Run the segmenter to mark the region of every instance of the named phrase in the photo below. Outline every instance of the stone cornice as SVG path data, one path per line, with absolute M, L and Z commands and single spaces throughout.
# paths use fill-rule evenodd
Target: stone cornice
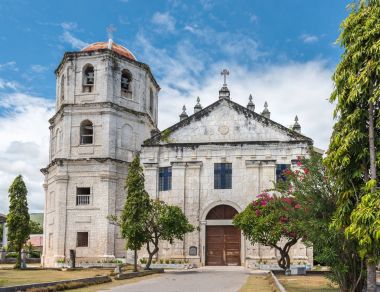
M 291 145 L 306 143 L 304 144 L 310 145 L 310 140 L 290 140 L 288 141 L 248 141 L 218 142 L 210 142 L 188 143 L 178 143 L 156 144 L 144 144 L 143 143 L 142 148 L 149 147 L 158 147 L 173 148 L 177 147 L 190 148 L 196 148 L 200 146 L 209 145 L 235 146 L 250 145 L 266 145 L 289 144 L 293 144 Z
M 74 104 L 70 103 L 70 104 L 65 103 L 61 105 L 58 111 L 49 119 L 49 123 L 53 126 L 54 121 L 59 115 L 63 114 L 65 108 L 74 108 L 72 107 L 81 108 L 98 107 L 115 109 L 117 111 L 122 111 L 127 112 L 133 114 L 137 116 L 140 116 L 148 118 L 149 122 L 150 122 L 152 127 L 156 128 L 154 122 L 149 114 L 144 112 L 136 111 L 126 107 L 122 106 L 119 105 L 113 102 L 93 102 L 95 103 Z
M 58 158 L 54 159 L 44 168 L 40 169 L 41 172 L 45 175 L 49 173 L 49 169 L 55 165 L 63 165 L 64 162 L 83 162 L 94 161 L 102 163 L 109 161 L 116 163 L 124 164 L 128 164 L 130 162 L 126 161 L 117 159 L 109 157 L 95 157 L 91 158 L 80 158 L 74 159 L 62 158 Z

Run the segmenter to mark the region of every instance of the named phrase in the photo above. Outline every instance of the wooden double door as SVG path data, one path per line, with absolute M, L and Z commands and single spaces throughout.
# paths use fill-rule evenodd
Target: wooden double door
M 237 266 L 241 264 L 241 257 L 240 253 L 241 247 L 241 235 L 240 230 L 233 226 L 206 226 L 206 265 L 215 266 Z

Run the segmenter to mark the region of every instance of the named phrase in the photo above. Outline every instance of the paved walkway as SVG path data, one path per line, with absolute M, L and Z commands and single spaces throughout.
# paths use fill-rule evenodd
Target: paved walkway
M 136 292 L 149 292 L 153 291 L 158 292 L 200 292 L 204 291 L 209 292 L 237 292 L 244 284 L 250 272 L 241 267 L 203 267 L 198 269 L 183 271 L 168 271 L 157 277 L 134 283 L 124 285 L 113 288 L 112 291 L 121 292 L 121 291 Z

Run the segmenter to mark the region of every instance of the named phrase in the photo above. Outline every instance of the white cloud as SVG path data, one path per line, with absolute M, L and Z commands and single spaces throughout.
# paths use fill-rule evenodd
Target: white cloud
M 315 35 L 306 34 L 302 34 L 300 37 L 303 42 L 309 44 L 314 43 L 319 41 L 319 37 Z
M 258 16 L 254 14 L 251 14 L 250 18 L 250 22 L 255 23 L 259 22 L 258 21 Z
M 163 31 L 173 32 L 175 29 L 175 23 L 176 23 L 175 19 L 171 16 L 169 12 L 162 13 L 158 12 L 155 12 L 153 16 L 151 21 L 156 25 L 159 30 L 165 30 Z
M 61 35 L 60 39 L 64 42 L 68 43 L 73 47 L 71 48 L 77 49 L 81 49 L 87 46 L 89 44 L 75 37 L 68 31 L 64 31 L 63 35 Z
M 215 4 L 213 0 L 200 0 L 200 3 L 204 10 L 211 10 L 214 6 Z
M 18 86 L 19 86 L 17 82 L 4 80 L 5 79 L 0 78 L 0 89 L 10 89 L 14 90 L 18 88 Z
M 18 174 L 22 174 L 28 189 L 28 199 L 30 211 L 42 211 L 44 204 L 44 195 L 42 185 L 43 181 L 43 177 L 39 169 L 46 166 L 48 161 L 48 146 L 49 140 L 48 119 L 53 115 L 53 102 L 43 98 L 31 96 L 26 94 L 18 93 L 0 94 L 0 109 L 3 113 L 0 117 L 0 177 L 0 203 L 0 212 L 8 212 L 8 189 L 13 180 Z
M 4 70 L 8 69 L 6 70 L 18 71 L 17 65 L 15 61 L 11 61 L 1 64 L 0 65 L 0 70 Z
M 36 73 L 42 73 L 48 70 L 48 68 L 47 67 L 42 65 L 36 64 L 37 65 L 32 65 L 31 68 L 32 71 Z
M 73 22 L 63 22 L 60 24 L 63 29 L 66 30 L 72 30 L 77 28 L 77 23 Z
M 217 31 L 209 27 L 204 27 L 200 28 L 196 25 L 186 25 L 184 28 L 185 30 L 190 32 L 197 37 L 203 42 L 208 45 L 215 47 L 222 52 L 232 57 L 246 57 L 250 59 L 250 61 L 254 61 L 261 57 L 265 55 L 265 52 L 260 51 L 258 43 L 256 40 L 245 34 L 238 32 Z

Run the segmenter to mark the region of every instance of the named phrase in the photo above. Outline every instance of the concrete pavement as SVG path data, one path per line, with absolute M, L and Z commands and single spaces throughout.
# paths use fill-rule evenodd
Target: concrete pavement
M 167 271 L 160 276 L 134 283 L 124 285 L 112 288 L 111 291 L 120 292 L 124 291 L 133 292 L 204 292 L 234 292 L 239 290 L 244 284 L 250 272 L 242 267 L 202 267 L 194 270 L 178 271 Z

